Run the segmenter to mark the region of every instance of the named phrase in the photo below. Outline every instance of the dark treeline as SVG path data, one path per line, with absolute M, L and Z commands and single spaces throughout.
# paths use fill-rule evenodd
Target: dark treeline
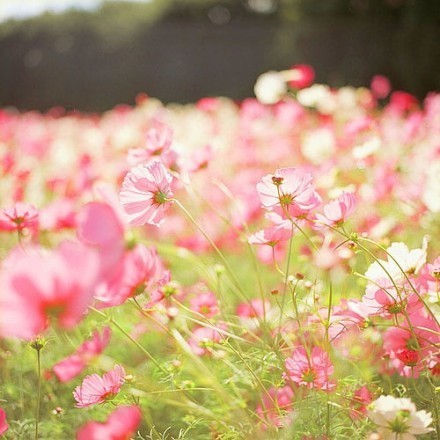
M 149 4 L 107 3 L 97 12 L 70 11 L 60 15 L 46 15 L 28 20 L 8 22 L 0 26 L 0 106 L 45 110 L 57 105 L 85 111 L 101 111 L 122 103 L 131 103 L 140 91 L 168 102 L 191 102 L 203 96 L 221 95 L 239 99 L 252 95 L 253 83 L 258 75 L 267 70 L 285 68 L 297 63 L 312 64 L 317 72 L 317 81 L 336 86 L 347 85 L 368 85 L 373 74 L 380 73 L 389 76 L 395 88 L 411 92 L 421 98 L 430 90 L 440 90 L 440 0 L 324 0 L 210 1 L 158 0 Z

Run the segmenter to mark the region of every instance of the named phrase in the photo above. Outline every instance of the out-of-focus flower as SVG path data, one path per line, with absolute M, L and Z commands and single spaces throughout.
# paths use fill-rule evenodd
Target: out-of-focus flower
M 113 274 L 121 262 L 125 245 L 124 240 L 124 225 L 121 221 L 111 205 L 103 202 L 92 202 L 83 206 L 77 216 L 78 227 L 77 230 L 78 238 L 85 244 L 94 248 L 99 252 L 102 269 L 101 274 L 105 278 Z
M 425 434 L 434 430 L 428 426 L 432 424 L 432 418 L 431 414 L 423 410 L 418 412 L 416 407 L 410 399 L 406 398 L 397 398 L 390 396 L 381 396 L 370 404 L 368 410 L 368 416 L 378 427 L 378 431 L 381 435 L 383 440 L 416 440 L 415 435 Z
M 280 388 L 272 387 L 268 390 L 268 393 L 263 394 L 261 404 L 258 405 L 256 409 L 256 414 L 270 425 L 280 428 L 288 426 L 292 420 L 292 414 L 294 394 L 293 390 L 288 385 Z M 266 425 L 262 423 L 262 428 L 265 429 Z
M 138 226 L 148 223 L 159 227 L 164 222 L 164 213 L 171 203 L 170 199 L 174 196 L 171 190 L 171 185 L 173 178 L 171 174 L 160 161 L 154 161 L 146 165 L 139 165 L 131 169 L 124 179 L 120 195 L 120 200 L 130 224 Z
M 385 353 L 389 356 L 392 366 L 397 370 L 400 375 L 408 377 L 418 377 L 420 373 L 429 361 L 431 356 L 438 353 L 438 345 L 440 342 L 440 327 L 431 316 L 425 316 L 423 310 L 420 310 L 408 316 L 409 322 L 403 324 L 399 327 L 391 327 L 384 332 L 383 337 L 384 342 L 383 345 Z
M 334 156 L 336 148 L 336 142 L 334 134 L 329 128 L 322 127 L 309 132 L 305 135 L 301 144 L 301 151 L 306 159 L 315 165 L 319 165 L 324 163 L 329 159 Z
M 99 258 L 94 251 L 82 245 L 71 242 L 64 242 L 54 251 L 47 251 L 40 248 L 30 248 L 25 251 L 20 249 L 13 251 L 4 263 L 0 277 L 0 289 L 2 293 L 0 299 L 0 335 L 28 339 L 36 336 L 45 330 L 50 319 L 61 327 L 66 328 L 72 328 L 80 321 L 92 298 L 94 289 L 98 280 L 99 270 Z
M 336 382 L 329 380 L 334 371 L 334 367 L 327 353 L 319 347 L 314 347 L 308 352 L 304 346 L 300 346 L 296 348 L 291 357 L 287 358 L 285 363 L 286 371 L 283 376 L 288 380 L 293 382 L 301 386 L 305 386 L 310 389 L 319 389 L 329 391 L 336 387 Z
M 38 226 L 39 215 L 37 209 L 33 206 L 27 203 L 17 202 L 11 207 L 0 210 L 0 230 L 7 231 L 21 231 L 25 228 L 34 229 Z
M 382 99 L 386 98 L 389 94 L 391 90 L 391 84 L 389 80 L 386 76 L 382 75 L 374 75 L 371 81 L 371 89 L 375 98 Z
M 196 355 L 201 356 L 213 353 L 213 348 L 215 343 L 219 343 L 223 338 L 222 334 L 214 328 L 202 327 L 198 327 L 193 331 L 188 343 L 192 350 Z M 226 326 L 222 325 L 218 325 L 218 330 L 224 330 Z
M 167 275 L 162 262 L 155 248 L 149 248 L 142 244 L 138 244 L 132 249 L 125 252 L 123 258 L 113 276 L 101 283 L 97 288 L 95 294 L 95 298 L 100 302 L 100 306 L 105 307 L 109 307 L 123 304 L 128 298 L 136 296 L 146 292 L 152 295 L 157 288 L 164 282 Z
M 254 91 L 255 95 L 259 101 L 263 104 L 274 104 L 280 101 L 287 91 L 287 87 L 286 80 L 280 72 L 274 71 L 269 71 L 259 76 L 256 82 L 254 87 Z
M 60 382 L 68 382 L 77 376 L 82 372 L 89 362 L 102 353 L 110 341 L 111 331 L 110 327 L 105 327 L 100 335 L 96 330 L 93 334 L 91 339 L 85 342 L 71 355 L 54 365 L 53 370 L 54 373 Z
M 196 294 L 197 295 L 190 300 L 190 309 L 209 318 L 213 317 L 219 313 L 219 306 L 216 297 L 213 292 L 207 291 L 209 292 L 204 292 Z
M 325 225 L 332 226 L 338 226 L 344 222 L 345 222 L 347 218 L 351 216 L 356 208 L 357 202 L 356 196 L 352 193 L 348 193 L 344 191 L 337 199 L 333 200 L 326 204 L 323 208 L 323 214 L 316 214 L 317 220 L 321 223 Z
M 372 400 L 372 394 L 366 386 L 362 386 L 355 391 L 350 401 L 350 415 L 352 419 L 359 419 L 367 414 L 367 406 Z
M 102 377 L 97 374 L 93 374 L 85 377 L 81 385 L 76 387 L 73 393 L 74 397 L 77 402 L 75 406 L 81 408 L 104 402 L 113 399 L 119 392 L 125 381 L 125 376 L 126 374 L 124 368 L 117 364 L 114 369 L 104 374 Z
M 177 157 L 176 150 L 172 149 L 173 141 L 173 130 L 166 125 L 158 121 L 155 121 L 152 128 L 147 132 L 145 144 L 145 148 L 133 148 L 128 151 L 128 163 L 132 166 L 146 163 L 154 157 L 160 157 L 160 160 L 169 167 L 173 166 L 175 164 Z
M 251 244 L 265 245 L 273 247 L 278 245 L 280 242 L 288 240 L 292 237 L 292 226 L 291 222 L 286 220 L 281 223 L 277 224 L 273 226 L 267 227 L 257 232 L 248 238 L 248 242 Z
M 1 408 L 0 409 L 0 435 L 2 435 L 8 431 L 9 427 L 6 420 L 6 415 L 5 411 Z
M 315 72 L 312 66 L 305 64 L 298 64 L 291 67 L 290 71 L 290 75 L 288 83 L 290 87 L 297 89 L 301 89 L 310 86 L 313 82 L 315 78 Z
M 141 411 L 138 406 L 131 405 L 133 406 L 121 406 L 111 413 L 111 414 L 105 422 L 90 422 L 85 425 L 77 432 L 76 439 L 79 440 L 128 440 L 135 432 L 141 421 Z

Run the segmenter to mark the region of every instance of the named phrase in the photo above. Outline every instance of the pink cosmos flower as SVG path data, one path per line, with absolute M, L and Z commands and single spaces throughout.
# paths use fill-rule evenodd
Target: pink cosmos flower
M 256 298 L 249 301 L 250 302 L 245 302 L 241 303 L 237 306 L 236 313 L 238 317 L 243 318 L 252 318 L 263 317 L 265 308 L 267 312 L 270 308 L 270 304 L 269 301 L 265 301 L 263 306 L 263 302 L 260 298 Z
M 257 190 L 263 207 L 269 210 L 280 209 L 282 215 L 286 210 L 291 216 L 298 217 L 305 217 L 309 212 L 320 204 L 321 200 L 320 196 L 316 192 L 313 183 L 313 179 L 312 175 L 295 168 L 282 168 L 276 170 L 275 174 L 266 175 L 257 185 Z
M 321 223 L 325 225 L 332 226 L 338 226 L 347 220 L 346 219 L 352 215 L 356 207 L 357 203 L 356 197 L 353 193 L 349 193 L 344 191 L 337 199 L 331 201 L 324 206 L 323 211 L 324 211 L 323 215 L 318 213 L 316 214 L 317 220 Z
M 248 241 L 250 244 L 267 245 L 273 247 L 279 244 L 280 242 L 288 240 L 292 237 L 292 225 L 290 221 L 284 220 L 284 221 L 269 227 L 264 228 L 264 229 L 257 232 L 249 237 Z
M 223 338 L 221 333 L 215 329 L 206 327 L 199 327 L 194 330 L 188 343 L 192 350 L 197 356 L 201 356 L 209 354 L 212 354 L 213 350 L 212 348 L 215 343 L 219 343 Z M 224 330 L 225 325 L 220 325 L 217 327 L 221 330 Z
M 156 157 L 160 156 L 162 162 L 171 167 L 176 162 L 177 154 L 172 148 L 173 138 L 173 131 L 171 128 L 160 122 L 156 121 L 153 127 L 147 132 L 145 144 L 145 148 L 133 148 L 128 151 L 128 163 L 132 166 L 148 162 L 152 157 L 156 156 Z
M 102 377 L 97 374 L 93 374 L 85 377 L 81 385 L 76 387 L 73 393 L 74 397 L 77 402 L 75 406 L 78 408 L 82 408 L 110 400 L 117 394 L 118 394 L 125 380 L 125 376 L 126 374 L 124 368 L 119 365 L 116 365 L 113 370 L 104 374 Z
M 123 303 L 130 297 L 134 297 L 147 291 L 151 296 L 159 285 L 160 286 L 167 276 L 162 262 L 157 253 L 156 248 L 149 248 L 142 244 L 138 244 L 132 249 L 126 251 L 120 264 L 113 276 L 99 285 L 95 293 L 95 298 L 100 302 L 102 307 L 109 307 L 119 305 Z
M 217 299 L 213 292 L 206 292 L 198 293 L 195 297 L 190 300 L 190 309 L 203 315 L 209 318 L 213 317 L 219 313 L 219 308 L 218 304 Z
M 97 331 L 93 332 L 92 338 L 90 340 L 86 341 L 71 355 L 54 365 L 53 370 L 54 373 L 60 382 L 68 382 L 80 374 L 91 360 L 92 360 L 104 351 L 109 342 L 111 334 L 111 330 L 109 327 L 105 327 L 101 334 Z
M 90 422 L 85 425 L 77 432 L 76 439 L 79 440 L 129 440 L 135 432 L 141 421 L 141 411 L 138 406 L 131 405 L 133 406 L 121 406 L 111 413 L 106 422 L 102 423 L 98 422 Z
M 6 415 L 5 411 L 1 408 L 0 409 L 0 435 L 2 435 L 8 431 L 9 427 L 6 420 Z
M 84 246 L 73 242 L 63 242 L 55 251 L 48 251 L 38 247 L 29 248 L 25 251 L 21 249 L 13 251 L 4 262 L 0 277 L 0 290 L 2 294 L 0 298 L 0 334 L 7 337 L 17 337 L 25 339 L 33 338 L 45 330 L 51 317 L 61 327 L 70 329 L 75 326 L 82 318 L 92 297 L 98 279 L 99 269 L 99 259 L 95 252 Z
M 60 231 L 61 229 L 72 228 L 76 227 L 76 215 L 73 201 L 70 199 L 65 198 L 61 199 L 57 199 L 42 209 L 39 216 L 40 222 L 40 229 L 51 231 Z
M 388 355 L 393 366 L 397 370 L 400 375 L 408 377 L 418 377 L 433 353 L 438 354 L 438 348 L 436 348 L 440 342 L 440 329 L 436 322 L 430 317 L 426 317 L 421 310 L 409 316 L 411 327 L 408 323 L 399 327 L 390 327 L 383 335 L 384 344 L 383 345 L 385 353 Z
M 319 347 L 315 347 L 308 353 L 304 346 L 298 346 L 295 350 L 290 358 L 286 359 L 285 367 L 287 371 L 284 375 L 285 379 L 289 380 L 301 386 L 302 385 L 310 389 L 319 389 L 327 391 L 331 390 L 336 386 L 335 382 L 329 380 L 329 376 L 333 374 L 334 368 L 327 353 Z
M 0 210 L 0 230 L 7 231 L 21 231 L 25 228 L 35 229 L 38 225 L 38 219 L 39 217 L 37 209 L 33 206 L 27 203 L 17 202 L 14 206 Z
M 92 202 L 83 206 L 78 214 L 77 218 L 78 226 L 77 230 L 78 238 L 86 245 L 96 248 L 100 256 L 103 277 L 111 276 L 120 264 L 122 259 L 125 245 L 124 238 L 124 225 L 111 205 L 103 202 Z
M 170 173 L 160 161 L 154 161 L 146 165 L 139 165 L 131 169 L 125 177 L 120 194 L 120 201 L 128 218 L 129 224 L 139 226 L 147 223 L 159 226 L 164 222 L 164 213 L 171 203 L 170 200 L 173 196 L 171 189 L 171 185 L 173 178 Z
M 367 413 L 367 405 L 372 402 L 373 395 L 370 391 L 366 386 L 362 386 L 355 391 L 353 396 L 350 402 L 350 417 L 353 419 L 358 419 L 364 417 Z
M 280 388 L 272 387 L 268 390 L 268 394 L 263 394 L 261 404 L 257 405 L 256 413 L 260 419 L 266 421 L 271 425 L 280 428 L 288 426 L 291 422 L 291 418 L 293 406 L 294 391 L 289 386 L 285 386 Z M 266 425 L 262 425 L 262 429 L 266 429 Z

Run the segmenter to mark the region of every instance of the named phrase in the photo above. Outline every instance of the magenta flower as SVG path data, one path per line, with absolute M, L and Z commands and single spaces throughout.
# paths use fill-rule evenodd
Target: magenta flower
M 120 195 L 120 201 L 131 225 L 141 226 L 147 223 L 159 226 L 163 223 L 165 210 L 170 206 L 173 195 L 171 189 L 171 185 L 173 178 L 171 174 L 160 161 L 154 161 L 146 165 L 138 165 L 130 170 L 124 179 Z
M 16 202 L 14 206 L 0 210 L 0 230 L 7 231 L 21 231 L 25 228 L 36 228 L 38 225 L 39 216 L 36 208 L 29 204 L 20 202 Z
M 54 373 L 60 382 L 66 382 L 71 380 L 81 373 L 90 361 L 91 361 L 104 351 L 110 340 L 111 330 L 109 327 L 105 327 L 101 334 L 97 331 L 94 332 L 91 339 L 86 341 L 78 347 L 78 349 L 72 354 L 61 361 L 54 365 L 53 370 Z
M 410 323 L 403 324 L 399 327 L 391 327 L 383 333 L 383 338 L 384 342 L 383 347 L 385 352 L 389 357 L 392 364 L 399 374 L 403 376 L 417 378 L 426 365 L 430 361 L 433 354 L 437 355 L 440 341 L 440 329 L 437 323 L 430 317 L 425 316 L 421 310 L 409 315 Z
M 282 168 L 276 170 L 275 174 L 266 175 L 257 185 L 257 190 L 263 207 L 269 210 L 282 209 L 282 213 L 286 212 L 290 215 L 296 217 L 304 217 L 321 203 L 321 198 L 316 192 L 313 183 L 313 178 L 311 174 L 302 171 L 295 168 Z
M 97 422 L 90 422 L 83 426 L 77 433 L 76 440 L 129 440 L 136 430 L 141 420 L 141 411 L 138 406 L 131 405 L 133 406 L 120 406 L 108 417 L 107 421 L 103 423 Z
M 305 386 L 310 389 L 319 389 L 329 391 L 335 387 L 335 383 L 330 381 L 329 377 L 335 371 L 327 352 L 318 347 L 314 347 L 309 353 L 303 346 L 299 346 L 294 352 L 291 357 L 286 360 L 285 366 L 287 371 L 284 375 L 285 379 L 289 380 L 300 386 Z
M 0 435 L 2 435 L 8 431 L 9 427 L 6 420 L 6 415 L 5 411 L 1 408 L 0 409 Z
M 73 393 L 74 397 L 77 402 L 75 406 L 81 408 L 104 402 L 111 399 L 118 394 L 125 380 L 125 376 L 126 374 L 124 368 L 119 365 L 116 365 L 113 370 L 104 374 L 102 377 L 97 374 L 86 376 L 81 385 L 76 387 Z

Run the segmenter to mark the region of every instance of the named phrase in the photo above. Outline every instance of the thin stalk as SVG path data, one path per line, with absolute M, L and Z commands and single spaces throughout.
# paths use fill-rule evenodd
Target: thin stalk
M 113 325 L 128 339 L 133 343 L 147 356 L 149 360 L 153 362 L 164 374 L 169 375 L 168 371 L 158 362 L 155 359 L 140 343 L 136 340 L 124 329 L 111 317 L 109 317 L 104 313 L 98 310 L 93 307 L 89 306 L 89 309 L 93 311 L 101 316 L 106 318 Z
M 39 427 L 40 417 L 41 395 L 41 359 L 40 355 L 41 347 L 38 346 L 34 349 L 36 349 L 37 355 L 37 405 L 35 419 L 36 424 L 35 429 L 35 440 L 38 440 L 39 436 Z

